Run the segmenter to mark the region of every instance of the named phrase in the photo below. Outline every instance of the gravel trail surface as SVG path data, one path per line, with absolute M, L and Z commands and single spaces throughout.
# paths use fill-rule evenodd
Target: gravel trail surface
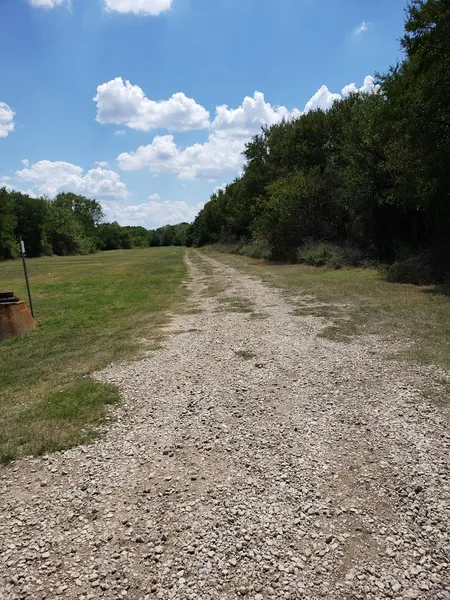
M 0 471 L 0 599 L 66 599 L 257 599 L 450 599 L 450 554 L 449 405 L 440 386 L 448 374 L 385 359 L 386 342 L 360 338 L 348 343 L 333 342 L 318 335 L 326 323 L 317 317 L 294 317 L 294 306 L 276 289 L 192 250 L 188 255 L 191 297 L 202 310 L 173 318 L 164 347 L 140 361 L 111 366 L 94 377 L 119 385 L 124 399 L 115 421 L 98 443 L 37 459 L 23 459 Z

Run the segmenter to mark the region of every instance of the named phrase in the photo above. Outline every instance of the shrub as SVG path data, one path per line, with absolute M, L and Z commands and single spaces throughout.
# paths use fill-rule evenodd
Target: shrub
M 441 243 L 421 253 L 404 260 L 399 260 L 387 268 L 386 273 L 387 280 L 391 282 L 415 284 L 418 285 L 428 285 L 438 283 L 450 283 L 450 245 L 447 243 Z
M 247 256 L 251 258 L 259 258 L 267 260 L 271 260 L 273 258 L 272 253 L 272 249 L 270 245 L 266 242 L 262 240 L 256 240 L 252 242 L 241 247 L 238 251 L 239 254 Z
M 356 248 L 348 246 L 341 247 L 327 242 L 321 242 L 319 243 L 309 243 L 299 249 L 297 253 L 297 262 L 317 267 L 328 266 L 332 268 L 337 269 L 347 266 L 359 266 L 363 260 L 362 252 Z
M 212 244 L 205 246 L 206 251 L 213 251 L 223 253 L 234 254 L 238 254 L 242 246 L 241 244 L 231 244 L 218 243 Z

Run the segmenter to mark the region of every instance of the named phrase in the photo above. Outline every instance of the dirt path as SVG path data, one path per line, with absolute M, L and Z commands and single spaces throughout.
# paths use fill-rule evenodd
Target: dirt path
M 450 599 L 450 505 L 448 408 L 423 399 L 422 386 L 438 385 L 431 370 L 406 367 L 383 358 L 380 344 L 333 342 L 317 336 L 324 323 L 315 317 L 293 317 L 293 308 L 275 289 L 193 251 L 189 258 L 193 299 L 201 305 L 202 312 L 175 317 L 163 349 L 138 362 L 112 366 L 96 377 L 120 385 L 125 400 L 117 421 L 98 444 L 43 458 L 22 460 L 0 473 L 0 599 L 145 599 L 281 598 Z

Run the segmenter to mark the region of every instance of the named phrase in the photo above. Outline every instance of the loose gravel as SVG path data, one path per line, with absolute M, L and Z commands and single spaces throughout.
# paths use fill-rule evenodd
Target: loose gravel
M 448 402 L 442 397 L 449 375 L 433 369 L 406 365 L 386 358 L 387 342 L 373 337 L 342 344 L 318 336 L 327 323 L 322 318 L 294 315 L 294 306 L 277 291 L 225 265 L 192 251 L 188 257 L 192 298 L 200 304 L 202 311 L 173 318 L 164 348 L 137 362 L 113 365 L 94 377 L 120 386 L 124 404 L 115 411 L 116 420 L 98 443 L 41 458 L 21 460 L 0 472 L 0 599 L 67 599 L 255 599 L 450 599 L 450 510 Z M 214 285 L 221 291 L 216 297 L 204 292 Z

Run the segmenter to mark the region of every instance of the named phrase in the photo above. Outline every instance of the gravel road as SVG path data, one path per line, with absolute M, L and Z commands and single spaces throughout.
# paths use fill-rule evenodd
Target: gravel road
M 357 339 L 350 343 L 336 343 L 318 335 L 326 322 L 316 317 L 295 317 L 293 304 L 275 289 L 192 250 L 188 256 L 190 297 L 201 306 L 201 311 L 174 317 L 164 347 L 140 361 L 111 366 L 94 377 L 120 386 L 124 400 L 115 422 L 98 443 L 37 459 L 23 459 L 0 471 L 0 599 L 67 599 L 255 599 L 450 599 L 450 554 L 449 405 L 440 384 L 449 374 L 385 359 L 386 343 L 376 339 Z

